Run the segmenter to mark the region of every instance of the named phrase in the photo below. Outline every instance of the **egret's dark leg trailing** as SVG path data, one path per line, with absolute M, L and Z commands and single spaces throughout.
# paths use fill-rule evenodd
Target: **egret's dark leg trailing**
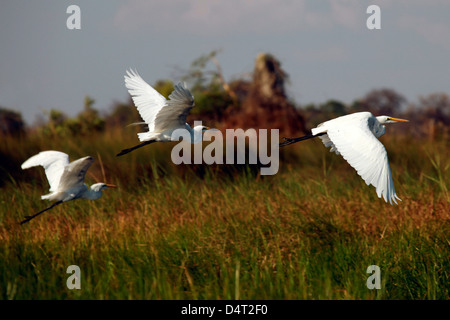
M 27 216 L 24 218 L 27 218 L 19 223 L 22 224 L 23 224 L 27 222 L 44 212 L 51 209 L 52 208 L 57 205 L 61 204 L 64 201 L 60 200 L 52 204 L 52 205 L 45 209 L 31 216 Z
M 326 134 L 325 132 L 314 135 L 307 135 L 302 137 L 294 138 L 287 138 L 283 137 L 284 141 L 281 143 L 279 145 L 280 148 L 287 145 L 313 138 Z
M 115 156 L 121 156 L 130 152 L 134 150 L 144 146 L 158 141 L 154 140 L 148 140 L 150 141 L 145 141 L 140 144 L 133 147 L 132 148 L 124 149 L 119 153 Z

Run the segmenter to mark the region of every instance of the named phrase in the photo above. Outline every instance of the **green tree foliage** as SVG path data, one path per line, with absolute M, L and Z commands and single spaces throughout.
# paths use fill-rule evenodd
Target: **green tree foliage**
M 173 90 L 174 88 L 174 83 L 170 80 L 158 80 L 153 87 L 157 91 L 167 99 Z
M 47 135 L 75 136 L 80 135 L 90 135 L 94 133 L 103 131 L 105 124 L 105 120 L 100 116 L 98 110 L 92 107 L 95 101 L 88 96 L 85 97 L 83 112 L 82 110 L 75 118 L 70 118 L 62 112 L 58 110 L 51 109 L 49 113 L 49 121 L 42 129 L 43 133 Z
M 203 55 L 193 61 L 189 69 L 182 78 L 182 80 L 190 83 L 190 89 L 195 98 L 195 107 L 191 112 L 192 115 L 201 115 L 205 121 L 221 121 L 226 109 L 235 102 L 233 99 L 233 92 L 225 82 L 222 75 L 220 66 L 216 57 L 219 51 L 211 51 L 209 54 Z M 206 69 L 212 63 L 214 63 L 216 67 L 215 69 Z
M 376 115 L 388 115 L 395 116 L 400 114 L 403 110 L 406 100 L 403 96 L 392 89 L 382 88 L 384 89 L 379 89 L 373 90 L 368 93 L 362 98 L 355 101 L 350 107 L 350 112 L 369 111 Z
M 111 111 L 105 118 L 105 122 L 107 127 L 124 127 L 130 124 L 142 121 L 138 112 L 130 98 L 130 101 L 127 103 L 116 103 L 112 106 Z
M 99 116 L 99 112 L 91 106 L 96 102 L 87 95 L 84 102 L 84 109 L 78 116 L 76 120 L 76 125 L 80 130 L 81 134 L 88 134 L 92 132 L 98 132 L 104 130 L 105 120 Z
M 306 128 L 312 128 L 325 121 L 347 114 L 349 111 L 349 107 L 342 102 L 335 100 L 329 100 L 324 103 L 318 105 L 312 104 L 306 105 L 303 109 L 303 113 L 305 117 L 306 121 Z
M 320 109 L 322 112 L 334 117 L 338 117 L 346 114 L 347 113 L 347 109 L 346 105 L 339 101 L 335 100 L 328 100 L 327 102 L 321 105 L 320 104 Z
M 445 93 L 433 93 L 428 95 L 419 97 L 418 103 L 410 104 L 408 109 L 406 112 L 406 117 L 412 122 L 416 124 L 416 129 L 411 133 L 417 136 L 427 136 L 435 138 L 438 136 L 443 136 L 446 140 L 450 134 L 450 97 Z

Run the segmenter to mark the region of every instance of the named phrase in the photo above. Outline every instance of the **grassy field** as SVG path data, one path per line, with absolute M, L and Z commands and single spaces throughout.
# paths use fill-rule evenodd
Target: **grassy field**
M 319 141 L 309 141 L 287 147 L 281 152 L 280 172 L 273 176 L 259 176 L 252 167 L 240 168 L 228 166 L 175 166 L 170 161 L 171 144 L 148 146 L 118 159 L 114 156 L 120 149 L 134 145 L 136 139 L 133 134 L 111 131 L 79 139 L 47 139 L 37 134 L 21 139 L 3 138 L 1 152 L 9 162 L 3 166 L 3 182 L 0 195 L 0 299 L 449 299 L 450 269 L 449 240 L 450 197 L 447 189 L 450 180 L 449 143 L 448 139 L 415 141 L 388 135 L 381 139 L 387 148 L 397 193 L 403 201 L 397 206 L 392 206 L 377 198 L 374 188 L 368 187 L 342 158 L 328 152 Z M 48 148 L 69 153 L 71 160 L 90 154 L 96 159 L 87 176 L 87 184 L 102 181 L 118 184 L 119 188 L 106 190 L 102 198 L 96 201 L 77 200 L 60 205 L 22 226 L 17 222 L 50 204 L 39 199 L 49 191 L 42 168 L 20 171 L 20 164 L 31 155 Z M 81 270 L 81 290 L 69 290 L 66 285 L 68 265 L 78 265 Z M 381 290 L 368 290 L 366 268 L 377 264 L 381 269 Z

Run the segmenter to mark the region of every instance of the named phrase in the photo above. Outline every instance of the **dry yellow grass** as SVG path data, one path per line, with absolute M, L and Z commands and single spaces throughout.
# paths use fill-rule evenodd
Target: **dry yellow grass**
M 4 299 L 78 299 L 319 299 L 448 299 L 449 239 L 449 141 L 443 141 L 421 144 L 402 138 L 383 140 L 388 150 L 396 189 L 403 201 L 397 206 L 392 206 L 377 198 L 375 190 L 364 183 L 344 160 L 324 149 L 320 142 L 311 141 L 282 151 L 279 174 L 263 177 L 252 173 L 252 169 L 192 166 L 176 166 L 170 163 L 170 145 L 155 145 L 120 159 L 113 157 L 120 148 L 132 144 L 132 138 L 111 132 L 92 139 L 82 139 L 69 143 L 56 139 L 46 141 L 38 135 L 24 140 L 8 140 L 2 153 L 9 153 L 17 166 L 35 151 L 48 149 L 63 150 L 75 158 L 92 154 L 97 160 L 90 170 L 89 183 L 105 179 L 120 186 L 117 190 L 109 190 L 96 202 L 78 200 L 63 204 L 22 226 L 17 223 L 25 216 L 47 205 L 39 199 L 47 187 L 42 170 L 13 171 L 2 187 L 0 198 L 0 296 Z M 65 268 L 73 263 L 79 265 L 83 273 L 82 290 L 76 293 L 65 288 Z M 366 288 L 366 267 L 375 263 L 382 268 L 383 290 L 373 291 Z

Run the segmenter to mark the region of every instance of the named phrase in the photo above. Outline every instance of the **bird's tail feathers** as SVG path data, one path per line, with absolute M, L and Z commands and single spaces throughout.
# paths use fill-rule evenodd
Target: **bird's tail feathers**
M 127 127 L 142 125 L 149 125 L 145 122 L 134 122 L 136 123 L 132 123 L 126 126 Z
M 48 199 L 46 200 L 50 199 L 51 196 L 53 196 L 53 193 L 49 193 L 51 194 L 42 195 L 41 198 L 43 200 L 45 200 Z
M 153 140 L 160 134 L 158 133 L 156 134 L 152 132 L 143 132 L 136 135 L 138 135 L 138 139 L 142 142 L 149 141 L 149 140 Z
M 65 197 L 64 196 L 61 192 L 51 192 L 51 193 L 44 195 L 41 196 L 42 201 L 43 200 L 47 200 L 51 201 L 60 200 L 60 199 Z

